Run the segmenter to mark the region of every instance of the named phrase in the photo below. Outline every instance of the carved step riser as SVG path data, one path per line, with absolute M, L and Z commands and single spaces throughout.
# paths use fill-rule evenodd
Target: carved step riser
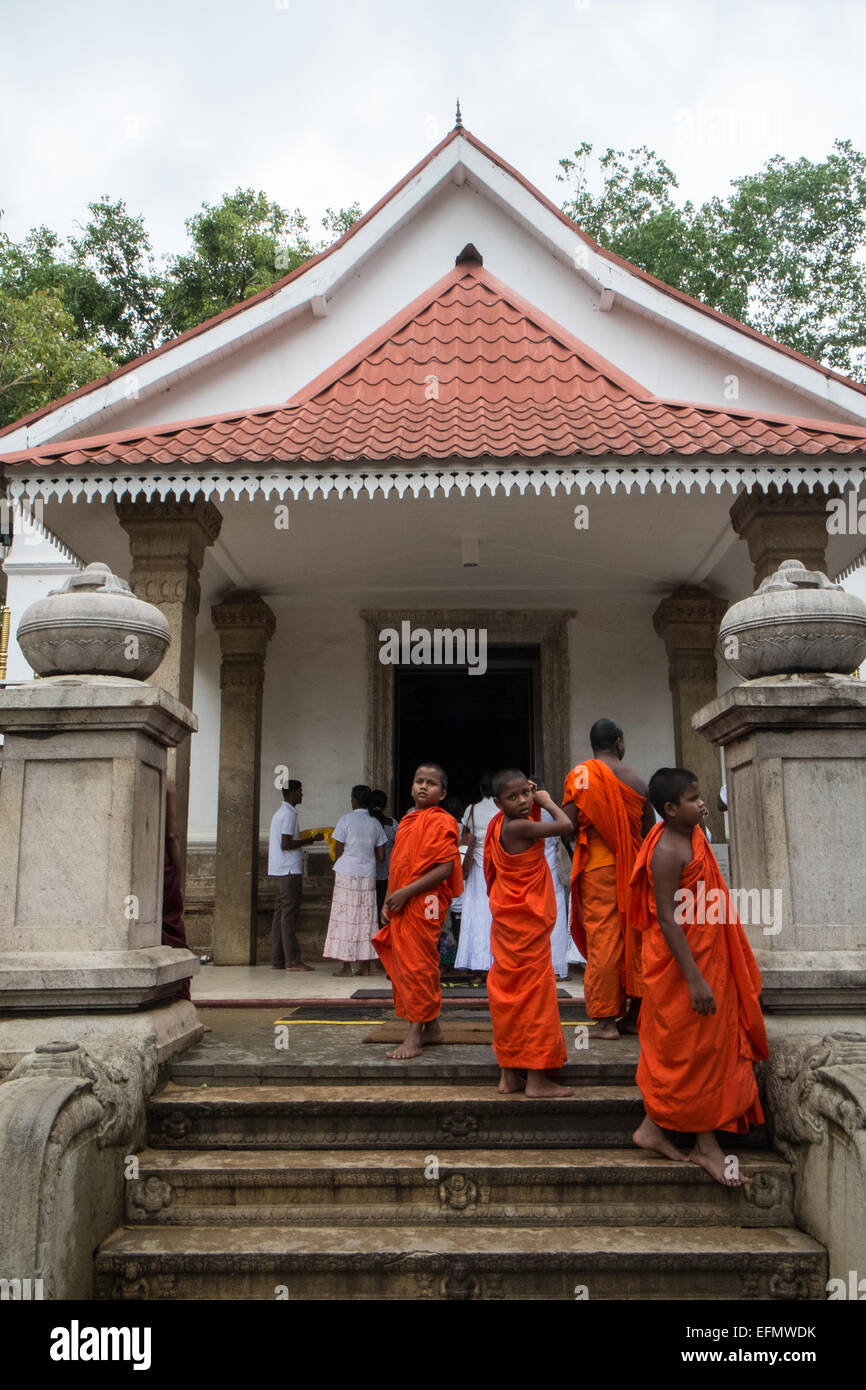
M 643 1113 L 639 1109 L 630 1115 L 535 1118 L 530 1111 L 520 1120 L 507 1117 L 458 1117 L 454 1120 L 420 1115 L 391 1117 L 387 1120 L 351 1115 L 335 1122 L 324 1122 L 318 1117 L 243 1116 L 231 1117 L 207 1116 L 173 1117 L 165 1123 L 152 1119 L 148 1139 L 150 1146 L 171 1149 L 337 1149 L 422 1149 L 429 1152 L 474 1146 L 492 1148 L 631 1147 L 631 1136 Z
M 248 1255 L 205 1268 L 194 1257 L 166 1260 L 157 1255 L 117 1266 L 105 1257 L 98 1257 L 95 1297 L 102 1300 L 274 1300 L 279 1293 L 290 1300 L 422 1300 L 445 1301 L 512 1300 L 598 1301 L 615 1299 L 684 1300 L 812 1301 L 826 1298 L 826 1259 L 822 1256 L 787 1259 L 783 1271 L 778 1258 L 764 1256 L 683 1263 L 682 1258 L 658 1254 L 636 1261 L 610 1256 L 580 1261 L 533 1257 L 472 1259 L 450 1262 L 407 1254 L 397 1267 L 382 1268 L 374 1257 L 362 1255 L 277 1261 Z
M 331 1225 L 473 1224 L 534 1226 L 645 1225 L 779 1227 L 793 1224 L 791 1179 L 755 1175 L 749 1189 L 727 1191 L 700 1184 L 659 1183 L 523 1181 L 463 1170 L 433 1182 L 370 1181 L 364 1173 L 332 1184 L 294 1178 L 288 1182 L 256 1185 L 175 1175 L 170 1184 L 162 1174 L 145 1174 L 127 1193 L 127 1219 L 130 1224 L 154 1226 Z

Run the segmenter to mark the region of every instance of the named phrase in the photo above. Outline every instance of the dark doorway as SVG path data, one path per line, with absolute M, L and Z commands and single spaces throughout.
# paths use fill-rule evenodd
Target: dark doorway
M 478 778 L 483 771 L 514 765 L 529 773 L 541 762 L 539 680 L 540 655 L 538 646 L 488 648 L 486 674 L 470 676 L 466 668 L 439 666 L 395 668 L 394 801 L 396 812 L 401 815 L 411 806 L 410 787 L 415 768 L 426 758 L 442 764 L 449 776 L 449 791 L 463 806 L 478 799 Z

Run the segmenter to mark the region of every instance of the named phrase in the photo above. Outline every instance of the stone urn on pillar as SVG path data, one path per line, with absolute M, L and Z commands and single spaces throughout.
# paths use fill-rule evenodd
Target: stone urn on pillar
M 39 1044 L 117 1030 L 155 1040 L 159 1061 L 201 1036 L 193 1005 L 177 997 L 180 986 L 199 969 L 193 953 L 161 945 L 167 753 L 198 727 L 194 714 L 162 689 L 145 683 L 169 646 L 168 622 L 156 607 L 140 600 L 104 565 L 92 564 L 25 611 L 18 630 L 20 647 L 41 679 L 0 688 L 0 729 L 4 734 L 0 794 L 0 1076 Z
M 769 1023 L 785 1019 L 784 1030 L 866 1021 L 866 685 L 851 674 L 866 655 L 866 603 L 796 560 L 785 561 L 750 597 L 733 605 L 721 620 L 719 653 L 745 681 L 697 711 L 693 726 L 724 751 L 731 836 L 731 879 L 764 978 L 764 1004 Z

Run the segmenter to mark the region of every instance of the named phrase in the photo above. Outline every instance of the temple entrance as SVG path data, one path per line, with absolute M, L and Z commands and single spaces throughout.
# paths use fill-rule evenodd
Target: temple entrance
M 478 780 L 482 771 L 514 765 L 530 773 L 541 764 L 540 677 L 540 650 L 538 646 L 499 646 L 488 647 L 486 673 L 471 676 L 466 668 L 405 666 L 394 669 L 394 772 L 393 805 L 400 816 L 411 806 L 410 789 L 412 775 L 417 765 L 426 758 L 443 764 L 449 776 L 449 795 L 457 798 L 462 807 L 478 798 Z

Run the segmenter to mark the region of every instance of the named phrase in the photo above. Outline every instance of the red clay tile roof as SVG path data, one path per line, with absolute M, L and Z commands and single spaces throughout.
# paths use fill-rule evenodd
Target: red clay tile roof
M 127 467 L 259 464 L 288 465 L 399 460 L 605 456 L 845 455 L 866 451 L 866 428 L 659 399 L 476 264 L 458 266 L 284 405 L 149 428 L 66 441 L 4 456 L 8 464 Z
M 760 342 L 865 395 L 866 385 L 822 364 L 750 327 L 658 279 L 598 243 L 517 170 L 464 127 L 455 127 L 333 244 L 263 290 L 243 301 L 230 307 L 110 373 L 89 383 L 1 428 L 0 437 L 41 418 L 61 406 L 133 371 L 144 363 L 205 332 L 215 325 L 275 295 L 293 280 L 324 260 L 345 244 L 405 187 L 445 148 L 455 139 L 462 137 L 505 172 L 514 178 L 538 201 L 603 258 L 618 265 L 668 295 Z

